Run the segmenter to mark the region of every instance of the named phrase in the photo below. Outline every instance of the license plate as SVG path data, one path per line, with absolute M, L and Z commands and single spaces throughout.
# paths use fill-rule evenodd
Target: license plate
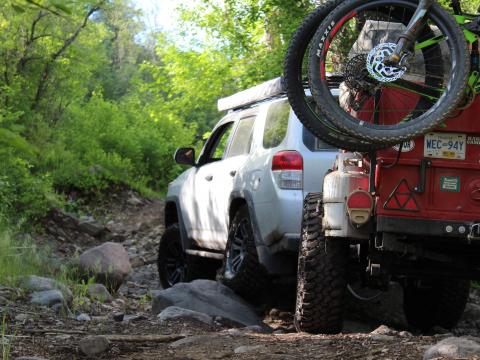
M 426 157 L 448 159 L 455 159 L 464 160 L 466 151 L 466 134 L 450 133 L 427 133 L 424 138 L 424 156 Z

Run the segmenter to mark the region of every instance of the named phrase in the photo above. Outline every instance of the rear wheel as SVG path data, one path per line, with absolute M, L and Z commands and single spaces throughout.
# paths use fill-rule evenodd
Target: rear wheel
M 452 279 L 443 279 L 439 280 L 409 280 L 404 287 L 404 311 L 409 325 L 422 331 L 427 331 L 434 326 L 440 326 L 446 329 L 451 329 L 457 324 L 463 313 L 469 296 L 470 288 L 470 281 L 466 280 Z
M 267 275 L 266 271 L 259 261 L 254 239 L 253 229 L 247 205 L 243 205 L 236 213 L 230 225 L 224 259 L 219 278 L 226 285 L 245 298 L 251 300 L 255 300 L 264 288 L 267 281 Z
M 322 219 L 323 213 L 322 194 L 312 193 L 306 197 L 304 204 L 301 245 L 299 251 L 296 309 L 294 323 L 297 331 L 304 331 L 314 333 L 339 333 L 342 329 L 348 258 L 348 244 L 345 239 L 325 238 L 322 228 Z
M 463 99 L 470 66 L 466 40 L 456 20 L 436 3 L 431 6 L 425 18 L 426 22 L 411 50 L 411 57 L 402 59 L 401 65 L 395 66 L 386 65 L 385 61 L 395 48 L 397 39 L 403 32 L 418 5 L 417 0 L 347 0 L 340 3 L 322 23 L 316 32 L 309 54 L 309 80 L 314 99 L 324 116 L 339 128 L 352 136 L 379 144 L 395 144 L 423 134 L 442 123 Z M 342 80 L 339 103 L 330 93 L 328 78 L 329 72 L 341 74 Z

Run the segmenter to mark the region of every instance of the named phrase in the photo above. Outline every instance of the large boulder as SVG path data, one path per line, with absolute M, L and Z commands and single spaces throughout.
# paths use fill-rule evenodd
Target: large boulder
M 259 325 L 263 324 L 250 305 L 237 295 L 229 288 L 217 282 L 209 280 L 196 280 L 190 283 L 179 283 L 171 288 L 164 290 L 152 292 L 153 299 L 152 306 L 152 310 L 156 315 L 171 306 L 175 306 L 207 314 L 213 317 L 221 317 L 246 326 L 253 325 Z
M 467 338 L 459 337 L 450 337 L 443 340 L 431 347 L 427 349 L 425 353 L 423 358 L 424 360 L 437 359 L 441 358 L 442 359 L 476 358 L 480 357 L 480 344 L 477 342 Z
M 78 264 L 80 272 L 87 277 L 93 276 L 98 282 L 102 283 L 108 288 L 113 291 L 116 291 L 124 281 L 131 271 L 131 266 L 128 254 L 122 245 L 110 242 L 107 242 L 99 246 L 87 250 L 80 256 Z

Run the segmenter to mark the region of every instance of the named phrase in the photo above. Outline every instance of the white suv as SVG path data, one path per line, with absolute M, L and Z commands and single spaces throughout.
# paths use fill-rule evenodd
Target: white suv
M 254 294 L 264 285 L 268 275 L 295 275 L 301 224 L 303 201 L 306 194 L 322 189 L 323 177 L 333 164 L 338 151 L 315 137 L 302 125 L 293 112 L 283 92 L 280 79 L 276 79 L 219 101 L 219 110 L 229 110 L 228 114 L 216 125 L 196 161 L 194 148 L 179 148 L 174 157 L 178 163 L 192 166 L 169 184 L 165 209 L 166 230 L 160 242 L 158 261 L 159 276 L 163 287 L 168 287 L 178 282 L 200 277 L 206 266 L 201 260 L 207 258 L 224 261 L 219 273 L 221 280 L 239 293 L 247 297 Z

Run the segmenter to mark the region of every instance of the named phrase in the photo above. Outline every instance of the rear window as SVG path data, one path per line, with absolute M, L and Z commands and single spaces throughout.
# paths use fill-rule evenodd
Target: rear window
M 316 152 L 314 151 L 336 150 L 337 148 L 329 144 L 314 136 L 307 128 L 303 127 L 303 141 L 305 146 L 311 151 Z
M 288 125 L 288 121 L 290 113 L 290 106 L 287 100 L 276 102 L 269 107 L 266 119 L 263 140 L 263 147 L 266 149 L 275 147 L 281 144 L 284 139 L 286 135 Z

